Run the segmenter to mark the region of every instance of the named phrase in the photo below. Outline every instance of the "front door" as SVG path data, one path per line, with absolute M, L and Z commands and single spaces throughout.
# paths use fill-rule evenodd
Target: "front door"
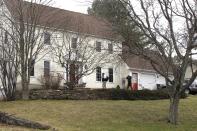
M 138 90 L 138 73 L 132 73 L 132 88 L 134 91 Z
M 70 74 L 70 82 L 75 83 L 75 64 L 71 64 L 70 67 L 70 72 L 69 70 Z
M 76 64 L 71 64 L 70 67 L 70 82 L 77 84 L 78 84 L 78 76 L 77 78 L 78 74 L 78 66 L 74 65 Z

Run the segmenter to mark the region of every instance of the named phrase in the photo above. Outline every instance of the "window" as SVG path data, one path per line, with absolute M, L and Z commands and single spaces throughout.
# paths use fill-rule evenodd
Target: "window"
M 109 82 L 113 82 L 113 68 L 109 68 Z
M 97 67 L 96 70 L 96 81 L 101 81 L 101 67 Z
M 9 32 L 5 31 L 5 38 L 4 41 L 6 45 L 8 42 L 8 33 Z
M 113 52 L 113 46 L 110 42 L 108 45 L 108 50 L 111 55 Z
M 35 74 L 34 75 L 34 70 L 35 60 L 32 60 L 30 63 L 30 76 L 34 76 Z
M 48 61 L 44 61 L 44 76 L 49 76 L 50 74 L 50 62 Z
M 96 42 L 96 50 L 97 52 L 101 52 L 101 42 Z
M 51 44 L 51 34 L 47 32 L 45 32 L 44 35 L 44 44 L 49 45 Z
M 76 49 L 77 47 L 77 38 L 72 38 L 71 44 L 71 48 Z

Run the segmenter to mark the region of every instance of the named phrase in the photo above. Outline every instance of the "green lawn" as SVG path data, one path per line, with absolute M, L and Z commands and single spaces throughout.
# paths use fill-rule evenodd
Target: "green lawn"
M 4 111 L 15 115 L 24 118 L 40 122 L 45 124 L 49 124 L 60 131 L 169 131 L 167 130 L 176 131 L 197 131 L 197 96 L 191 96 L 185 100 L 181 100 L 180 111 L 180 124 L 176 127 L 166 123 L 166 121 L 168 110 L 169 102 L 168 100 L 148 101 L 41 101 L 43 100 L 35 101 L 27 101 L 5 102 L 0 102 L 0 111 Z M 31 129 L 29 129 L 11 126 L 0 125 L 0 131 L 26 131 Z

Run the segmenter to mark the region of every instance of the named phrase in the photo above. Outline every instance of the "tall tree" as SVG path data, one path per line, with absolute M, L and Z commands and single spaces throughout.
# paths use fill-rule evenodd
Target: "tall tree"
M 197 70 L 192 67 L 193 64 L 197 64 L 192 58 L 196 53 L 195 52 L 197 46 L 196 42 L 197 38 L 197 17 L 195 1 L 187 0 L 182 0 L 178 1 L 174 0 L 138 0 L 134 1 L 120 0 L 121 5 L 128 9 L 127 17 L 129 17 L 129 20 L 135 23 L 135 24 L 147 38 L 147 40 L 152 41 L 148 43 L 147 42 L 145 47 L 139 46 L 139 44 L 134 42 L 126 41 L 124 44 L 129 47 L 127 51 L 132 54 L 136 54 L 144 58 L 150 62 L 156 71 L 160 74 L 166 79 L 167 87 L 169 93 L 170 99 L 169 118 L 169 122 L 173 124 L 177 124 L 178 116 L 178 110 L 180 99 L 180 94 L 186 89 L 190 86 L 195 79 L 197 75 Z M 192 75 L 187 84 L 184 84 L 185 76 L 188 66 L 192 71 Z M 176 56 L 176 59 L 173 58 Z M 130 39 L 129 37 L 126 39 Z
M 121 0 L 94 0 L 92 3 L 91 7 L 88 8 L 88 14 L 91 15 L 102 18 L 106 20 L 112 24 L 113 31 L 122 36 L 124 40 L 129 38 L 129 41 L 137 42 L 142 45 L 145 43 L 144 39 L 146 39 L 139 29 L 132 20 L 128 17 L 129 9 L 128 5 L 123 3 Z M 130 0 L 125 0 L 128 1 Z M 131 36 L 133 37 L 130 37 Z

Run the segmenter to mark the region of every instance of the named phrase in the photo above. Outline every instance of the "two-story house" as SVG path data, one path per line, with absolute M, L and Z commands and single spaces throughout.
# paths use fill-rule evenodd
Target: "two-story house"
M 42 40 L 44 44 L 43 50 L 44 49 L 32 63 L 34 63 L 34 67 L 31 72 L 30 82 L 31 88 L 40 88 L 41 84 L 40 77 L 52 73 L 58 73 L 62 75 L 64 79 L 62 83 L 64 83 L 77 80 L 79 84 L 86 83 L 86 88 L 102 88 L 102 80 L 103 74 L 109 77 L 109 81 L 107 83 L 107 88 L 116 88 L 118 85 L 122 88 L 126 88 L 128 81 L 127 76 L 130 75 L 131 77 L 131 82 L 139 89 L 156 89 L 157 84 L 165 84 L 164 78 L 160 76 L 153 70 L 148 62 L 136 56 L 130 56 L 125 60 L 121 60 L 122 48 L 121 41 L 116 33 L 112 31 L 112 28 L 108 22 L 99 18 L 85 14 L 70 11 L 56 8 L 49 6 L 42 5 L 36 4 L 39 8 L 45 11 L 44 15 L 41 15 L 41 20 L 38 24 L 37 28 L 41 28 L 45 27 Z M 11 16 L 11 18 L 17 18 L 17 4 L 18 0 L 3 0 L 1 3 L 1 7 L 5 8 Z M 32 6 L 31 4 L 35 4 L 23 1 L 26 10 Z M 90 70 L 84 73 L 82 77 L 78 78 L 77 79 L 76 75 L 83 71 L 90 69 Z M 18 80 L 18 85 L 20 85 L 20 77 Z M 73 61 L 77 62 L 78 64 L 72 64 Z M 63 61 L 68 63 L 61 62 Z M 68 70 L 70 71 L 68 74 Z M 69 64 L 66 66 L 64 65 Z

